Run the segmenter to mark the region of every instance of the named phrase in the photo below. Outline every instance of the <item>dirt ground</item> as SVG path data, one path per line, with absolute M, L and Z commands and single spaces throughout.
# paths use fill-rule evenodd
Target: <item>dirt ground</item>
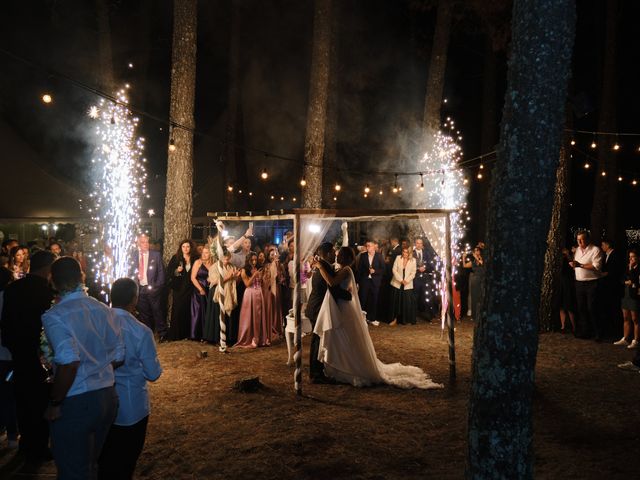
M 384 325 L 369 328 L 380 359 L 387 362 L 399 361 L 420 366 L 430 373 L 434 380 L 446 384 L 443 390 L 405 391 L 386 386 L 358 389 L 344 385 L 311 385 L 304 381 L 304 395 L 297 399 L 293 391 L 293 367 L 286 366 L 286 344 L 282 342 L 270 348 L 219 353 L 216 347 L 188 341 L 161 344 L 158 349 L 165 374 L 151 388 L 152 409 L 146 446 L 138 462 L 136 478 L 167 479 L 385 479 L 463 479 L 465 465 L 467 408 L 470 379 L 472 324 L 465 322 L 458 325 L 456 336 L 458 378 L 453 384 L 449 379 L 447 344 L 438 325 L 399 326 L 395 328 Z M 636 478 L 640 470 L 639 439 L 640 414 L 639 406 L 640 374 L 621 370 L 615 365 L 632 357 L 627 349 L 555 333 L 541 335 L 537 364 L 534 415 L 535 478 L 543 479 L 599 479 Z M 36 475 L 22 474 L 12 452 L 0 450 L 0 478 L 52 478 L 56 472 L 53 463 L 44 465 Z M 265 388 L 256 393 L 239 393 L 231 388 L 237 379 L 258 375 Z M 198 358 L 199 351 L 208 351 L 208 357 Z M 309 337 L 302 339 L 306 349 Z

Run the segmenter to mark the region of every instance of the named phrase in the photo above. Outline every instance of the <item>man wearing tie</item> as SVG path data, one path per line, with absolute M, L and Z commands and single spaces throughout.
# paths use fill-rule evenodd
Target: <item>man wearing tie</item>
M 416 260 L 417 271 L 413 283 L 414 288 L 413 288 L 416 299 L 417 308 L 419 315 L 425 315 L 427 311 L 426 292 L 426 288 L 428 277 L 426 270 L 426 261 L 424 247 L 424 243 L 422 238 L 417 238 L 415 241 L 413 256 Z
M 160 252 L 149 249 L 149 236 L 142 234 L 138 236 L 137 243 L 138 249 L 134 254 L 137 259 L 138 267 L 137 276 L 139 288 L 139 293 L 138 302 L 136 308 L 139 314 L 139 320 L 159 334 L 160 341 L 164 341 L 167 331 L 167 327 L 163 309 L 163 298 L 165 279 L 165 273 L 162 258 Z
M 370 240 L 366 242 L 366 251 L 359 255 L 356 267 L 356 280 L 358 284 L 358 294 L 362 309 L 367 312 L 367 320 L 372 321 L 377 320 L 377 313 L 378 295 L 385 266 L 385 264 L 381 254 L 376 251 L 377 246 L 374 241 Z

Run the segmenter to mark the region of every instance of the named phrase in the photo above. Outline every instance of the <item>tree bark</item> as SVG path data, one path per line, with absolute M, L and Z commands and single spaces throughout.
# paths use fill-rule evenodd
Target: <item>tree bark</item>
M 616 153 L 612 149 L 615 139 L 605 136 L 597 139 L 598 147 L 598 166 L 591 217 L 591 231 L 592 241 L 597 244 L 604 236 L 614 237 L 618 236 L 617 227 L 617 178 L 618 174 Z M 598 131 L 615 131 L 617 127 L 615 98 L 616 88 L 616 71 L 615 67 L 616 57 L 616 45 L 618 0 L 611 0 L 606 3 L 606 36 L 604 50 L 603 78 L 602 82 L 600 111 L 598 126 Z M 602 177 L 602 171 L 607 175 Z
M 176 147 L 174 151 L 168 150 L 167 183 L 164 216 L 164 260 L 168 261 L 175 251 L 179 242 L 183 239 L 191 237 L 191 223 L 193 203 L 192 195 L 193 177 L 193 131 L 195 127 L 194 114 L 197 37 L 197 0 L 174 0 L 174 18 L 171 83 L 170 119 L 173 126 L 170 135 Z
M 556 182 L 551 220 L 547 240 L 547 249 L 545 255 L 544 268 L 542 278 L 542 285 L 540 299 L 539 322 L 539 330 L 548 332 L 553 330 L 555 317 L 557 312 L 556 306 L 559 295 L 559 286 L 561 278 L 562 256 L 561 250 L 565 245 L 565 235 L 567 220 L 567 211 L 569 192 L 570 171 L 566 145 L 560 148 L 559 163 L 556 174 Z
M 432 135 L 440 129 L 441 121 L 440 117 L 446 69 L 448 49 L 453 9 L 453 3 L 449 0 L 439 0 L 437 14 L 433 45 L 431 53 L 427 82 L 423 122 L 424 141 L 428 142 Z
M 468 428 L 468 477 L 476 479 L 498 478 L 521 479 L 533 478 L 532 429 L 532 398 L 538 338 L 538 305 L 546 237 L 549 227 L 555 177 L 561 140 L 575 26 L 575 5 L 572 0 L 515 0 L 512 19 L 512 37 L 507 88 L 489 210 L 487 267 L 484 300 L 475 330 L 472 363 L 472 378 Z
M 330 201 L 333 197 L 334 193 L 334 186 L 338 176 L 337 167 L 338 163 L 337 158 L 338 129 L 339 113 L 339 86 L 338 82 L 339 74 L 338 47 L 340 38 L 339 34 L 340 8 L 340 1 L 333 5 L 331 20 L 332 26 L 330 52 L 330 60 L 328 91 L 325 137 L 325 149 L 323 163 L 322 205 L 325 209 L 329 207 L 334 203 Z
M 322 204 L 322 183 L 327 103 L 330 65 L 331 37 L 331 20 L 332 0 L 315 0 L 312 57 L 305 144 L 305 163 L 303 173 L 307 183 L 303 191 L 303 198 L 302 207 L 307 208 L 320 208 Z
M 98 40 L 99 76 L 98 83 L 101 89 L 110 95 L 115 95 L 116 91 L 111 41 L 111 33 L 108 6 L 105 0 L 96 0 L 96 9 L 98 24 Z

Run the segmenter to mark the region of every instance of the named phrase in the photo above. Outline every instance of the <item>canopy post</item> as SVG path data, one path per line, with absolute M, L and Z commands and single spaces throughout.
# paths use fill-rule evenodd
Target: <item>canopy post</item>
M 295 279 L 294 302 L 295 336 L 295 346 L 294 361 L 295 365 L 294 382 L 294 389 L 298 397 L 302 395 L 302 331 L 301 310 L 302 304 L 300 278 L 301 258 L 300 246 L 301 232 L 301 226 L 300 215 L 296 213 L 294 217 L 294 265 Z
M 453 277 L 452 273 L 453 269 L 451 237 L 451 222 L 450 213 L 447 213 L 445 219 L 445 228 L 446 272 L 445 276 L 447 297 L 448 297 L 447 306 L 447 318 L 449 353 L 449 368 L 450 380 L 455 380 L 456 376 L 455 343 L 455 315 L 453 291 Z

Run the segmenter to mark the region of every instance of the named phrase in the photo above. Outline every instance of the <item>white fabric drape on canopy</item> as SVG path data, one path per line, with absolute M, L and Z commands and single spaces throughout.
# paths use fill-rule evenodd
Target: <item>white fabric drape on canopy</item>
M 439 287 L 442 301 L 441 306 L 441 319 L 443 329 L 444 327 L 449 304 L 448 290 L 446 286 L 447 257 L 446 246 L 446 217 L 441 214 L 435 213 L 424 213 L 417 216 L 422 229 L 434 250 L 436 254 L 441 260 L 440 267 L 441 281 Z

